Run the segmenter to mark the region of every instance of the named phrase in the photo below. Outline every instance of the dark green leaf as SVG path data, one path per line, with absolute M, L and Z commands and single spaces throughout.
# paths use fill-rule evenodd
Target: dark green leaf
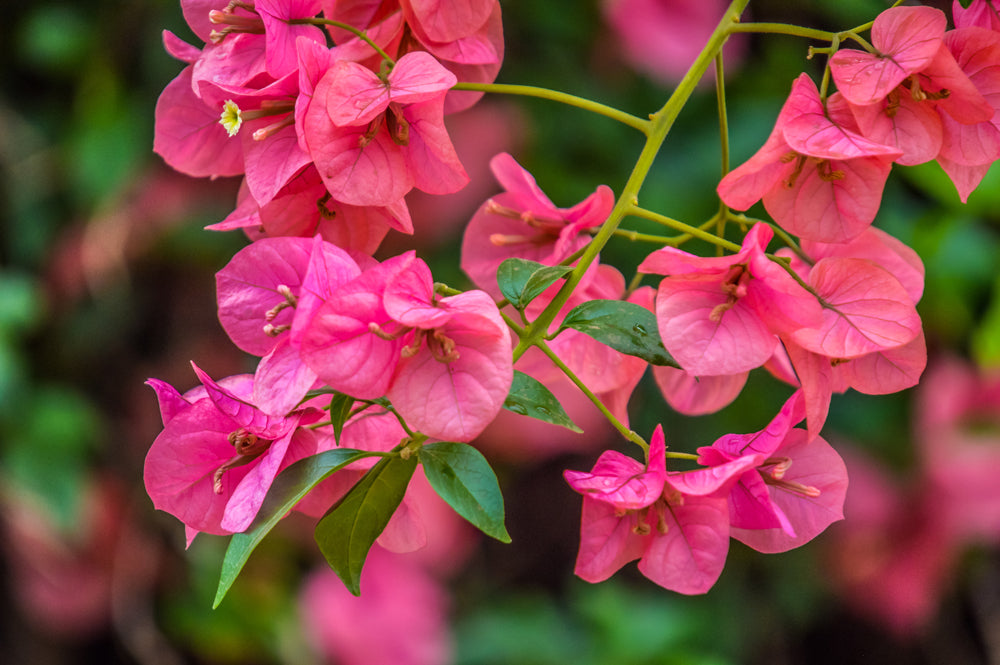
M 679 367 L 663 346 L 658 330 L 656 319 L 653 313 L 637 304 L 614 300 L 591 300 L 576 307 L 567 314 L 558 332 L 571 327 L 620 352 L 641 358 L 652 364 Z
M 386 457 L 379 461 L 318 523 L 314 535 L 321 551 L 331 567 L 354 595 L 360 595 L 360 577 L 365 560 L 372 545 L 382 532 L 402 500 L 408 484 L 417 464 L 417 456 L 411 456 L 408 460 L 401 457 Z
M 330 417 L 334 431 L 335 439 L 339 444 L 345 423 L 349 417 L 353 406 L 355 402 L 354 398 L 341 393 L 337 393 L 332 398 L 330 404 Z
M 546 422 L 564 427 L 578 433 L 583 431 L 572 421 L 556 398 L 542 383 L 522 372 L 515 370 L 512 385 L 503 407 L 508 410 L 518 414 L 535 418 Z
M 572 271 L 572 267 L 564 266 L 549 266 L 536 262 L 519 258 L 511 258 L 502 262 L 498 269 L 497 276 L 498 285 L 502 293 L 512 305 L 518 309 L 523 309 L 535 298 L 557 280 Z
M 295 462 L 276 476 L 254 521 L 246 531 L 232 536 L 224 558 L 220 580 L 213 606 L 219 605 L 245 564 L 252 552 L 270 530 L 318 483 L 336 471 L 362 458 L 372 456 L 371 452 L 342 448 L 335 448 Z
M 512 541 L 504 525 L 504 504 L 496 476 L 489 464 L 480 452 L 468 444 L 452 442 L 437 442 L 422 446 L 419 456 L 429 482 L 434 489 L 455 511 L 489 536 L 506 543 Z

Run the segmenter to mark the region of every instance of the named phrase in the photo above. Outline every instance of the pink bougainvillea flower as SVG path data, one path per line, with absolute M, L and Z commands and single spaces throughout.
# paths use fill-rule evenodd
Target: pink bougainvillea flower
M 253 243 L 239 252 L 216 276 L 220 323 L 241 350 L 263 357 L 255 374 L 254 403 L 267 412 L 281 414 L 291 411 L 316 381 L 316 375 L 300 358 L 299 349 L 302 331 L 314 312 L 334 291 L 360 274 L 360 268 L 344 251 L 318 238 L 265 238 Z
M 590 238 L 586 231 L 603 223 L 614 205 L 614 196 L 609 188 L 602 185 L 583 201 L 570 208 L 557 208 L 539 188 L 534 178 L 507 153 L 500 153 L 491 160 L 490 168 L 506 191 L 490 199 L 479 208 L 467 226 L 463 238 L 461 266 L 478 287 L 499 298 L 500 293 L 496 283 L 496 269 L 506 259 L 516 257 L 532 260 L 547 265 L 556 265 L 588 243 Z
M 370 269 L 332 294 L 318 309 L 303 335 L 302 354 L 307 364 L 331 387 L 356 397 L 369 399 L 386 395 L 412 426 L 437 439 L 471 441 L 496 415 L 508 393 L 512 377 L 510 336 L 492 298 L 480 291 L 471 291 L 455 296 L 437 298 L 428 267 L 410 252 Z
M 304 118 L 303 130 L 312 157 L 331 195 L 338 200 L 353 205 L 385 206 L 396 202 L 413 187 L 431 193 L 450 193 L 466 185 L 467 177 L 455 153 L 443 121 L 443 97 L 456 81 L 455 77 L 426 52 L 414 52 L 401 57 L 383 82 L 378 75 L 356 63 L 340 60 L 335 60 L 317 84 Z
M 831 57 L 830 70 L 838 89 L 850 103 L 858 105 L 873 104 L 880 101 L 907 78 L 928 66 L 940 48 L 947 25 L 947 18 L 941 10 L 930 7 L 893 7 L 880 13 L 872 25 L 871 40 L 876 52 L 872 53 L 855 49 L 840 49 Z
M 717 467 L 688 472 L 667 472 L 665 468 L 665 442 L 659 425 L 651 438 L 647 466 L 612 450 L 603 453 L 591 472 L 564 471 L 568 484 L 584 496 L 581 523 L 581 542 L 575 573 L 589 582 L 603 581 L 631 560 L 640 559 L 639 570 L 649 579 L 665 588 L 687 594 L 705 593 L 715 582 L 721 573 L 728 550 L 729 522 L 726 494 L 742 473 L 751 468 L 756 458 L 746 457 Z
M 756 467 L 743 473 L 729 493 L 729 511 L 733 537 L 762 552 L 780 552 L 797 547 L 811 540 L 833 522 L 843 518 L 842 508 L 847 487 L 847 473 L 839 455 L 820 437 L 811 437 L 803 430 L 794 427 L 806 414 L 801 393 L 796 392 L 786 402 L 779 413 L 765 429 L 751 434 L 722 436 L 712 446 L 699 448 L 699 463 L 715 466 L 752 456 Z
M 513 377 L 510 334 L 492 298 L 482 291 L 470 291 L 439 299 L 434 293 L 430 271 L 422 261 L 414 260 L 387 283 L 384 299 L 386 311 L 397 323 L 414 328 L 413 336 L 403 351 L 387 396 L 408 422 L 428 435 L 446 440 L 471 441 L 493 420 L 507 396 Z
M 801 237 L 822 242 L 845 242 L 858 235 L 870 226 L 880 205 L 882 192 L 893 161 L 902 154 L 898 149 L 869 140 L 860 134 L 855 120 L 844 99 L 838 94 L 831 95 L 824 105 L 814 82 L 803 73 L 796 80 L 768 140 L 756 154 L 724 177 L 717 188 L 720 198 L 731 207 L 744 211 L 761 198 L 769 214 L 785 229 Z
M 980 27 L 1000 32 L 1000 11 L 993 0 L 974 0 L 965 8 L 959 0 L 953 0 L 952 9 L 954 23 L 956 28 L 973 27 Z
M 320 440 L 312 431 L 298 427 L 322 418 L 320 411 L 299 411 L 284 417 L 273 417 L 257 409 L 249 400 L 253 390 L 252 377 L 234 378 L 219 384 L 195 367 L 205 389 L 205 396 L 191 401 L 185 406 L 179 403 L 175 394 L 157 387 L 158 395 L 169 395 L 171 417 L 164 424 L 164 429 L 154 441 L 146 458 L 144 476 L 146 489 L 156 508 L 173 514 L 187 526 L 190 534 L 197 532 L 228 534 L 245 530 L 253 520 L 271 483 L 279 470 L 296 460 L 318 452 Z
M 993 162 L 1000 158 L 1000 33 L 982 28 L 970 27 L 957 29 L 948 33 L 945 38 L 945 44 L 952 54 L 959 67 L 986 100 L 994 113 L 980 122 L 965 124 L 947 116 L 942 117 L 944 133 L 942 145 L 937 161 L 953 181 L 963 202 L 979 184 Z
M 684 369 L 695 376 L 707 376 L 740 374 L 761 365 L 770 358 L 777 343 L 776 332 L 795 330 L 815 323 L 820 315 L 819 305 L 814 297 L 804 289 L 779 265 L 766 257 L 765 249 L 774 232 L 765 224 L 757 224 L 747 234 L 740 252 L 728 257 L 700 257 L 669 247 L 658 250 L 646 258 L 639 267 L 639 271 L 666 275 L 658 287 L 656 314 L 664 346 Z
M 665 588 L 688 594 L 704 593 L 713 585 L 721 573 L 728 550 L 728 517 L 725 498 L 708 496 L 684 496 L 668 484 L 665 466 L 665 445 L 662 429 L 658 426 L 650 442 L 648 466 L 614 451 L 607 451 L 601 455 L 591 472 L 564 471 L 567 482 L 584 497 L 581 524 L 581 543 L 575 569 L 577 575 L 589 582 L 603 581 L 628 562 L 640 558 L 639 570 L 647 577 Z

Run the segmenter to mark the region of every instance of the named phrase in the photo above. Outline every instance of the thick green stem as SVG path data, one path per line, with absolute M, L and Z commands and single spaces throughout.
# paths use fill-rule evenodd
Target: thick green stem
M 650 122 L 615 108 L 584 98 L 545 88 L 524 85 L 459 82 L 452 88 L 456 90 L 475 91 L 526 96 L 546 99 L 590 111 L 597 114 L 605 116 L 634 128 L 644 133 L 648 133 Z
M 639 192 L 664 141 L 680 112 L 728 38 L 730 30 L 738 21 L 749 0 L 733 0 L 703 49 L 663 107 L 651 116 L 646 141 L 631 174 L 607 219 L 586 249 L 575 269 L 568 277 L 565 284 L 546 308 L 525 330 L 525 334 L 514 351 L 514 360 L 518 359 L 531 346 L 541 342 L 558 313 L 566 303 L 586 271 L 612 236 L 624 217 L 637 206 Z

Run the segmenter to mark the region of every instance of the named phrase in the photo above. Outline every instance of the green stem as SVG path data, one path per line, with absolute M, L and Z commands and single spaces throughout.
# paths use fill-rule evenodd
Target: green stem
M 733 0 L 703 49 L 662 108 L 651 116 L 646 140 L 631 174 L 607 219 L 586 249 L 574 271 L 568 275 L 566 282 L 549 304 L 525 330 L 525 335 L 514 350 L 513 357 L 515 361 L 530 347 L 543 341 L 549 327 L 568 300 L 585 273 L 617 229 L 623 219 L 638 203 L 638 194 L 668 133 L 699 82 L 728 38 L 730 28 L 737 23 L 749 0 Z
M 720 126 L 721 175 L 723 179 L 730 171 L 730 152 L 724 70 L 724 58 L 721 51 L 716 58 L 716 74 L 717 108 Z M 719 212 L 716 216 L 716 224 L 715 235 L 721 238 L 725 237 L 726 212 L 728 211 L 728 206 L 720 200 Z M 723 248 L 717 246 L 717 255 L 721 255 Z
M 700 457 L 699 455 L 690 453 L 666 451 L 666 458 L 681 459 L 697 461 Z
M 741 250 L 741 246 L 711 233 L 706 232 L 698 227 L 692 226 L 680 221 L 637 206 L 633 206 L 629 209 L 628 214 L 650 220 L 680 231 L 731 251 L 737 252 Z
M 618 228 L 614 231 L 614 235 L 625 238 L 631 241 L 635 241 L 648 242 L 666 246 L 673 246 L 675 247 L 686 239 L 684 236 L 675 236 L 671 237 L 640 233 L 636 231 Z
M 452 88 L 456 90 L 475 91 L 526 96 L 547 99 L 593 112 L 605 116 L 634 128 L 644 133 L 648 133 L 650 122 L 615 108 L 588 99 L 565 93 L 544 88 L 524 85 L 459 82 Z
M 619 421 L 607 408 L 603 403 L 586 385 L 558 356 L 544 341 L 539 341 L 536 345 L 592 402 L 615 428 L 628 440 L 640 446 L 647 453 L 649 449 L 648 443 L 642 437 Z
M 756 33 L 781 34 L 831 42 L 835 39 L 839 42 L 846 38 L 852 39 L 860 44 L 867 50 L 874 52 L 874 50 L 868 42 L 856 33 L 870 29 L 872 23 L 870 22 L 855 28 L 837 33 L 789 24 L 777 23 L 748 23 L 738 24 L 731 27 L 730 33 Z
M 300 18 L 290 19 L 285 22 L 291 25 L 299 24 L 304 25 L 331 26 L 336 27 L 347 31 L 355 35 L 374 49 L 385 62 L 389 63 L 390 66 L 394 66 L 395 61 L 362 30 L 348 24 L 338 21 L 316 17 L 312 18 Z

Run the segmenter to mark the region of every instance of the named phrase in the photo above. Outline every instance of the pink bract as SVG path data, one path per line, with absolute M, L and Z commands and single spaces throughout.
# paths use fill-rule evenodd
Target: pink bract
M 776 332 L 795 330 L 818 320 L 820 308 L 814 298 L 781 267 L 765 256 L 765 248 L 773 233 L 766 224 L 757 224 L 747 235 L 739 253 L 725 257 L 700 257 L 669 247 L 657 251 L 647 257 L 639 267 L 640 271 L 666 275 L 659 285 L 656 303 L 656 315 L 664 345 L 684 370 L 696 376 L 711 376 L 740 374 L 761 365 L 770 358 L 777 343 Z
M 533 176 L 506 153 L 500 153 L 491 160 L 490 167 L 505 192 L 490 199 L 479 208 L 467 226 L 463 237 L 461 266 L 477 286 L 497 298 L 502 297 L 495 281 L 497 268 L 506 259 L 516 257 L 554 266 L 585 245 L 590 238 L 585 231 L 604 223 L 614 204 L 614 195 L 608 187 L 601 185 L 583 201 L 569 208 L 557 208 L 538 186 Z
M 279 470 L 296 460 L 318 452 L 319 440 L 311 431 L 297 427 L 319 419 L 320 412 L 299 412 L 286 418 L 275 418 L 260 411 L 248 401 L 251 381 L 223 382 L 241 392 L 242 396 L 215 382 L 195 367 L 207 393 L 184 407 L 171 395 L 173 413 L 151 447 L 146 459 L 144 474 L 146 489 L 156 508 L 169 512 L 185 523 L 190 533 L 201 532 L 227 534 L 245 530 L 253 520 L 271 483 Z M 161 387 L 157 388 L 158 394 L 172 394 Z
M 870 226 L 880 205 L 882 191 L 893 161 L 902 154 L 898 149 L 869 140 L 860 134 L 853 116 L 842 97 L 835 92 L 824 104 L 814 83 L 805 73 L 797 78 L 767 142 L 754 156 L 725 176 L 717 188 L 720 198 L 731 207 L 744 211 L 761 198 L 769 214 L 786 230 L 803 238 L 823 242 L 845 242 L 858 235 Z
M 878 52 L 871 53 L 854 49 L 840 49 L 831 57 L 830 70 L 838 89 L 851 104 L 866 105 L 878 102 L 910 75 L 922 70 L 931 62 L 939 48 L 947 25 L 947 18 L 941 10 L 930 7 L 894 7 L 884 11 L 875 19 L 871 31 L 872 44 Z

